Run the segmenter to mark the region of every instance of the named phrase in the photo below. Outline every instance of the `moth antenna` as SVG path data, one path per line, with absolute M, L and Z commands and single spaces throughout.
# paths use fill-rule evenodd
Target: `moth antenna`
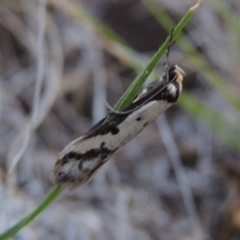
M 158 93 L 164 89 L 171 83 L 176 79 L 173 79 L 170 83 L 169 80 L 169 71 L 170 67 L 169 62 L 169 55 L 172 43 L 173 36 L 174 30 L 174 28 L 173 28 L 170 35 L 169 39 L 169 43 L 166 54 L 165 69 L 167 80 L 167 84 L 164 86 L 152 96 L 146 101 L 148 101 L 155 97 Z M 144 102 L 139 106 L 138 106 L 135 108 L 128 111 L 118 111 L 114 109 L 114 108 L 109 105 L 107 101 L 105 101 L 106 107 L 107 105 L 108 110 L 110 110 L 110 114 L 112 113 L 120 115 L 128 114 L 133 112 L 143 106 L 146 102 Z
M 109 114 L 113 113 L 118 115 L 122 115 L 131 113 L 139 108 L 145 104 L 144 102 L 142 105 L 138 106 L 135 108 L 128 111 L 121 111 L 115 110 L 106 100 L 105 103 L 107 107 L 110 112 Z
M 124 112 L 126 111 L 119 111 L 115 110 L 105 99 L 105 103 L 107 107 L 107 108 L 110 112 L 110 114 L 113 113 L 121 115 L 122 114 L 123 115 L 128 113 L 128 111 Z M 133 111 L 135 110 L 130 110 Z
M 176 78 L 172 79 L 172 81 L 168 83 L 160 89 L 147 100 L 140 105 L 136 107 L 135 108 L 128 111 L 120 111 L 116 110 L 112 107 L 109 105 L 107 101 L 105 101 L 107 107 L 110 111 L 110 115 L 112 113 L 120 115 L 128 114 L 133 112 L 140 108 L 144 105 L 145 105 L 145 103 L 153 98 L 160 92 L 163 90 L 171 83 L 175 80 L 175 79 Z M 168 76 L 168 73 L 167 74 Z

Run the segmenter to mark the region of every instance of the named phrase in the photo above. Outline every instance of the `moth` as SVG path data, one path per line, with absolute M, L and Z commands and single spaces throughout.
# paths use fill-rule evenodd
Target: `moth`
M 105 122 L 105 119 L 102 120 L 86 133 L 66 146 L 60 154 L 58 159 L 54 167 L 52 175 L 52 181 L 54 184 L 71 190 L 88 183 L 104 163 L 128 142 L 138 134 L 152 121 L 174 103 L 176 102 L 182 90 L 182 83 L 185 73 L 178 65 L 174 65 L 167 70 L 160 79 L 153 82 L 141 90 L 140 92 L 130 105 L 120 113 L 112 113 L 113 115 L 109 121 Z

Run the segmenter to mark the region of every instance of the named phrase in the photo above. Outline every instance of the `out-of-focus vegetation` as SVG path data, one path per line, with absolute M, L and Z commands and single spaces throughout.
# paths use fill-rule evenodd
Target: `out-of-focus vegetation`
M 227 240 L 240 238 L 239 163 L 240 140 L 239 113 L 240 109 L 239 78 L 240 53 L 239 2 L 219 0 L 206 0 L 171 49 L 170 60 L 171 64 L 179 64 L 188 73 L 184 82 L 184 91 L 177 105 L 173 107 L 126 146 L 103 167 L 88 186 L 72 192 L 64 192 L 60 198 L 31 224 L 18 233 L 18 239 L 187 239 L 212 239 Z M 39 1 L 22 0 L 18 1 L 2 1 L 0 8 L 0 68 L 1 72 L 0 87 L 0 174 L 1 178 L 0 193 L 0 232 L 4 231 L 34 209 L 52 188 L 49 178 L 51 170 L 59 152 L 66 144 L 86 131 L 96 122 L 106 115 L 105 99 L 113 106 L 118 99 L 154 53 L 164 41 L 171 30 L 193 3 L 187 0 L 104 1 L 69 1 L 63 0 Z M 163 70 L 163 61 L 151 77 L 156 78 Z

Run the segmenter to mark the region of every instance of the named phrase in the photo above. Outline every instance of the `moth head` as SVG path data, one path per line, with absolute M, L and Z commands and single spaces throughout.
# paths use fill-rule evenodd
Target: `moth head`
M 182 91 L 182 83 L 183 79 L 186 74 L 185 74 L 184 70 L 177 65 L 173 65 L 168 71 L 169 72 L 165 74 L 168 74 L 168 82 L 170 83 L 174 83 L 174 82 L 178 83 L 180 92 Z
M 164 79 L 165 85 L 169 95 L 168 101 L 171 102 L 176 102 L 180 93 L 181 93 L 182 89 L 182 82 L 185 75 L 185 74 L 184 70 L 177 65 L 173 65 L 166 71 L 164 75 Z

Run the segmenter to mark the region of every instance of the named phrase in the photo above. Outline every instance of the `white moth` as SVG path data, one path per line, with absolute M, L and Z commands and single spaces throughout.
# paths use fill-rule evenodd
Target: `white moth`
M 147 124 L 152 121 L 175 102 L 176 102 L 182 90 L 182 84 L 184 72 L 181 68 L 176 65 L 168 70 L 160 79 L 153 82 L 141 91 L 131 104 L 119 114 L 113 114 L 113 116 L 108 122 L 104 123 L 105 118 L 97 124 L 89 131 L 82 136 L 75 140 L 65 147 L 63 151 L 59 154 L 59 158 L 54 167 L 52 177 L 53 183 L 64 188 L 73 189 L 89 182 L 100 167 L 114 154 L 129 141 L 142 131 Z

